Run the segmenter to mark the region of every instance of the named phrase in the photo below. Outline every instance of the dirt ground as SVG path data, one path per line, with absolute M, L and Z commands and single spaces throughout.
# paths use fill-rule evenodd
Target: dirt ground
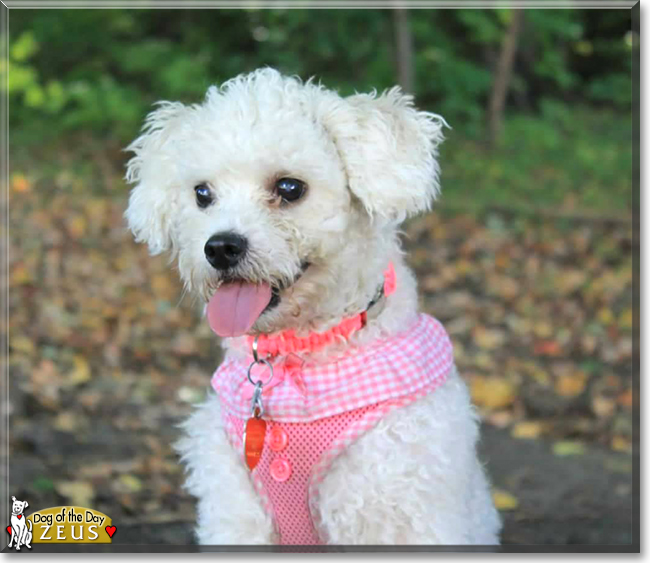
M 484 422 L 481 453 L 493 482 L 495 501 L 504 519 L 503 543 L 521 545 L 631 544 L 632 540 L 633 409 L 637 398 L 632 391 L 632 239 L 629 225 L 515 217 L 493 211 L 482 216 L 430 214 L 407 225 L 405 244 L 421 285 L 422 308 L 445 323 L 454 343 L 456 360 Z M 118 528 L 115 544 L 191 545 L 194 502 L 182 489 L 183 473 L 171 445 L 179 435 L 177 425 L 204 395 L 219 358 L 218 344 L 189 297 L 184 298 L 175 273 L 163 257 L 150 258 L 145 249 L 134 244 L 122 221 L 125 198 L 77 197 L 73 191 L 57 191 L 48 199 L 23 197 L 32 187 L 12 186 L 10 277 L 10 425 L 9 494 L 28 500 L 33 510 L 65 504 L 88 506 L 110 515 Z

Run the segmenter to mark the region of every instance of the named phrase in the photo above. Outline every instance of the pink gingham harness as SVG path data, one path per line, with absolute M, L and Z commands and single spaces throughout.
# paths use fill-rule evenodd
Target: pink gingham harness
M 331 463 L 348 446 L 394 408 L 406 405 L 433 391 L 446 380 L 453 361 L 452 347 L 446 331 L 438 321 L 421 313 L 407 330 L 391 337 L 378 340 L 363 348 L 352 348 L 342 357 L 325 364 L 308 363 L 292 353 L 273 362 L 274 377 L 263 388 L 264 418 L 268 424 L 265 445 L 259 463 L 252 472 L 253 481 L 264 502 L 266 510 L 274 517 L 282 544 L 301 545 L 315 545 L 323 543 L 317 532 L 318 523 L 312 520 L 317 513 L 310 508 L 317 502 L 317 486 L 323 479 Z M 246 376 L 252 357 L 244 360 L 228 360 L 213 374 L 212 383 L 222 402 L 224 421 L 232 445 L 239 452 L 243 451 L 242 437 L 245 423 L 250 414 L 253 386 Z M 260 368 L 253 378 L 265 380 L 264 369 Z

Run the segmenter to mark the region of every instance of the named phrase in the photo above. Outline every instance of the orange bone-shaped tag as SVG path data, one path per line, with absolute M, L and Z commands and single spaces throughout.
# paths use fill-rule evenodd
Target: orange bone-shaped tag
M 244 444 L 244 453 L 247 466 L 252 471 L 258 463 L 261 457 L 264 444 L 267 423 L 263 419 L 252 417 L 247 421 L 243 438 Z

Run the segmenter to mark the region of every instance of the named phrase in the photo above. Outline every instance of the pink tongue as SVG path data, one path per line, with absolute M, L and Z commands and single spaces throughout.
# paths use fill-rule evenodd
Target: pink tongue
M 211 329 L 218 335 L 222 337 L 240 336 L 248 332 L 270 301 L 272 296 L 270 287 L 267 283 L 256 284 L 241 282 L 222 284 L 210 300 L 207 307 L 207 316 Z

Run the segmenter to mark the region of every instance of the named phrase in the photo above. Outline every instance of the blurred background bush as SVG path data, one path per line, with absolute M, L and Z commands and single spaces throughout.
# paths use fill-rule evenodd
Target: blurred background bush
M 629 207 L 629 161 L 632 38 L 629 10 L 417 10 L 400 19 L 397 11 L 375 10 L 243 10 L 42 10 L 28 10 L 12 12 L 9 84 L 12 103 L 11 132 L 15 143 L 38 144 L 60 142 L 61 136 L 87 131 L 100 140 L 122 146 L 134 136 L 151 104 L 161 98 L 193 102 L 201 100 L 208 86 L 265 64 L 305 77 L 315 75 L 344 94 L 376 88 L 380 90 L 399 82 L 416 96 L 419 105 L 443 115 L 454 129 L 452 146 L 445 168 L 449 178 L 470 185 L 480 179 L 483 185 L 474 195 L 493 202 L 537 198 L 554 205 L 577 196 L 577 204 Z M 498 167 L 479 143 L 487 137 L 494 89 L 506 87 L 508 108 Z M 516 32 L 512 70 L 496 80 L 506 38 Z M 449 198 L 459 194 L 459 190 L 449 190 Z
M 421 108 L 441 114 L 452 125 L 441 153 L 443 195 L 435 213 L 408 223 L 405 244 L 420 281 L 424 309 L 446 322 L 455 343 L 455 355 L 486 425 L 483 452 L 495 482 L 495 499 L 506 520 L 505 543 L 625 543 L 631 541 L 632 347 L 632 31 L 630 10 L 473 10 L 307 10 L 255 9 L 169 10 L 11 10 L 9 61 L 0 67 L 8 76 L 10 108 L 10 252 L 11 494 L 26 498 L 35 510 L 67 501 L 105 511 L 120 529 L 116 542 L 190 543 L 193 502 L 181 489 L 182 474 L 170 445 L 179 433 L 174 426 L 204 394 L 220 353 L 215 339 L 193 308 L 164 258 L 151 258 L 132 242 L 121 218 L 129 192 L 122 179 L 127 155 L 121 151 L 136 135 L 153 102 L 161 99 L 200 102 L 208 86 L 267 64 L 305 79 L 313 75 L 344 94 L 402 84 Z

